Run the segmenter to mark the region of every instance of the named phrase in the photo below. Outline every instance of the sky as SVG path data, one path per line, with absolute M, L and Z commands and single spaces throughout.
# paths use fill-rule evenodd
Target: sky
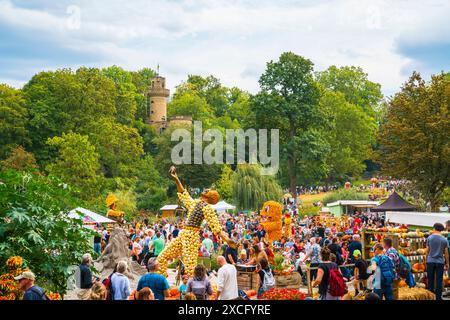
M 290 51 L 310 59 L 316 71 L 321 71 L 332 65 L 341 66 L 352 65 L 362 67 L 370 80 L 381 84 L 383 92 L 387 97 L 397 92 L 413 71 L 418 71 L 427 79 L 433 74 L 450 70 L 450 0 L 222 0 L 57 0 L 0 0 L 0 82 L 19 88 L 40 71 L 64 68 L 120 66 L 128 70 L 160 66 L 160 74 L 166 77 L 166 82 L 171 91 L 190 74 L 206 76 L 211 74 L 220 79 L 223 84 L 230 87 L 235 86 L 253 93 L 259 90 L 258 80 L 269 61 L 278 59 L 283 52 Z

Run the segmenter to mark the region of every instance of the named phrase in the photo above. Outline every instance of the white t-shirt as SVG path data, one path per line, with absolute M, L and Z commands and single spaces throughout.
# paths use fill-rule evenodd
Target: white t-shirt
M 217 286 L 217 290 L 220 291 L 220 296 L 217 298 L 220 300 L 229 300 L 234 299 L 238 297 L 238 293 L 237 274 L 236 269 L 232 264 L 227 264 L 223 266 L 218 270 Z

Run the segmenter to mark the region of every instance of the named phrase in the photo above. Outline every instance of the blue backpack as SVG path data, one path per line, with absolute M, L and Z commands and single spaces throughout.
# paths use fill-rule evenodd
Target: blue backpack
M 412 268 L 410 263 L 405 256 L 399 253 L 400 266 L 399 267 L 399 273 L 400 277 L 404 279 L 408 279 L 409 275 L 411 272 Z
M 381 275 L 381 283 L 385 285 L 389 285 L 393 283 L 395 275 L 393 271 L 395 267 L 393 261 L 387 256 L 383 255 L 379 257 L 378 262 L 378 266 L 380 267 Z

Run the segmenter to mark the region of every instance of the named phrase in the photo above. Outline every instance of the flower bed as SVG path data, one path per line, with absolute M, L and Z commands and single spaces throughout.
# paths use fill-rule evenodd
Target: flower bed
M 304 300 L 306 296 L 306 295 L 297 290 L 293 289 L 280 289 L 274 288 L 268 291 L 267 291 L 261 295 L 262 296 L 257 299 L 266 300 Z

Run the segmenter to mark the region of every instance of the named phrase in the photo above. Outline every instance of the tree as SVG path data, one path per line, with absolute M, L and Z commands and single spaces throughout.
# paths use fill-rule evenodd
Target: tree
M 83 227 L 82 221 L 68 218 L 67 213 L 75 207 L 84 206 L 82 202 L 72 197 L 70 188 L 54 177 L 50 177 L 11 170 L 0 172 L 0 224 L 0 264 L 3 265 L 10 256 L 21 256 L 37 277 L 39 284 L 62 295 L 66 292 L 68 279 L 71 274 L 69 267 L 79 264 L 84 253 L 93 253 L 89 240 L 93 236 L 92 231 Z
M 137 71 L 130 72 L 132 77 L 133 84 L 135 85 L 137 94 L 137 104 L 136 119 L 141 121 L 145 123 L 148 117 L 149 110 L 148 109 L 148 91 L 151 85 L 152 79 L 156 76 L 156 72 L 149 68 L 144 68 Z
M 55 137 L 48 139 L 47 144 L 57 149 L 58 157 L 52 162 L 45 167 L 49 174 L 57 177 L 76 188 L 79 193 L 81 198 L 88 199 L 99 193 L 98 186 L 99 181 L 97 177 L 100 173 L 99 155 L 96 151 L 96 149 L 90 142 L 88 137 L 75 133 L 64 134 L 60 137 Z
M 341 92 L 349 103 L 359 107 L 370 116 L 374 117 L 380 102 L 383 96 L 381 92 L 381 85 L 368 80 L 367 75 L 360 67 L 346 66 L 339 68 L 335 66 L 330 66 L 327 70 L 317 73 L 317 81 L 326 89 L 336 92 Z
M 222 199 L 229 199 L 233 196 L 232 189 L 232 185 L 231 181 L 232 179 L 233 171 L 229 165 L 224 165 L 222 169 L 222 172 L 220 178 L 215 184 L 216 189 L 219 193 Z
M 261 166 L 257 165 L 243 164 L 239 164 L 234 175 L 233 174 L 231 183 L 232 185 L 234 204 L 235 202 L 240 209 L 245 210 L 256 210 L 261 207 L 264 202 L 269 200 L 280 201 L 282 194 L 282 190 L 276 181 L 273 176 L 261 175 Z
M 211 119 L 214 115 L 213 111 L 204 98 L 195 94 L 191 92 L 186 92 L 179 94 L 175 95 L 171 102 L 169 103 L 168 108 L 168 117 L 177 116 L 192 116 L 193 120 L 197 120 L 202 121 L 206 120 Z
M 320 91 L 313 77 L 313 63 L 309 60 L 290 52 L 282 53 L 278 62 L 270 61 L 267 65 L 266 70 L 259 80 L 261 91 L 252 99 L 252 109 L 255 113 L 256 123 L 260 128 L 280 129 L 281 151 L 286 154 L 290 189 L 295 195 L 298 171 L 302 175 L 311 174 L 311 163 L 316 168 L 322 169 L 327 149 L 326 142 L 319 129 L 322 124 L 322 119 L 318 107 L 319 103 Z M 325 172 L 320 172 L 321 176 Z
M 28 112 L 26 108 L 26 101 L 21 91 L 13 88 L 5 84 L 0 84 L 0 142 L 1 140 L 0 149 L 0 159 L 4 158 L 10 150 L 20 145 L 29 145 L 30 142 L 29 135 L 26 125 L 28 118 Z
M 24 87 L 23 91 L 27 100 L 27 105 L 30 115 L 30 119 L 27 126 L 32 140 L 32 146 L 30 150 L 35 156 L 39 164 L 44 165 L 56 156 L 50 152 L 49 147 L 46 143 L 47 139 L 56 136 L 60 136 L 71 131 L 86 135 L 90 133 L 91 128 L 96 126 L 100 119 L 106 119 L 113 122 L 116 116 L 115 99 L 116 91 L 114 82 L 102 74 L 97 68 L 80 68 L 75 72 L 69 69 L 37 73 Z
M 418 73 L 414 72 L 410 78 L 388 104 L 379 136 L 380 145 L 379 161 L 385 174 L 412 181 L 421 194 L 423 199 L 431 204 L 431 208 L 436 211 L 439 206 L 445 187 L 449 187 L 450 155 L 450 146 L 448 136 L 450 129 L 450 116 L 449 112 L 450 100 L 450 76 L 443 74 L 433 75 L 430 83 L 426 83 Z
M 330 149 L 327 160 L 327 164 L 329 168 L 329 175 L 330 180 L 338 179 L 343 180 L 350 176 L 354 176 L 360 174 L 365 168 L 364 160 L 369 159 L 371 155 L 371 145 L 375 143 L 375 138 L 377 127 L 374 118 L 369 116 L 360 108 L 346 101 L 343 93 L 324 90 L 320 101 L 320 105 L 327 117 L 326 135 Z
M 0 166 L 3 171 L 7 170 L 12 169 L 19 171 L 38 171 L 38 166 L 34 157 L 32 153 L 27 152 L 21 145 L 13 150 L 8 157 L 8 158 L 0 162 Z

